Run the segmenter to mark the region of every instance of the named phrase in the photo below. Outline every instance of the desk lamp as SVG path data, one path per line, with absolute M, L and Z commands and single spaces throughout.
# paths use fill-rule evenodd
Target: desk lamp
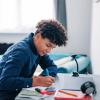
M 77 67 L 77 71 L 74 71 L 72 76 L 77 77 L 79 76 L 79 71 L 78 73 L 79 69 L 79 66 L 77 61 L 76 58 L 77 55 L 72 55 L 71 58 L 72 56 L 73 60 L 75 60 Z
M 74 71 L 72 76 L 77 77 L 79 76 L 79 65 L 77 59 L 78 56 L 85 56 L 86 57 L 88 55 L 78 54 L 80 55 L 75 54 L 75 55 L 70 56 L 74 59 L 72 60 L 75 60 L 77 67 L 77 71 Z

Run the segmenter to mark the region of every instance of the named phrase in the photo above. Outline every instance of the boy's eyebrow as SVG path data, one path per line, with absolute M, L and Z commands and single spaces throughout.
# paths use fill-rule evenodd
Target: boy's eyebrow
M 49 42 L 48 44 L 50 47 L 55 48 L 57 46 L 53 44 L 54 43 Z
M 54 48 L 56 48 L 56 45 L 53 43 L 49 41 L 49 45 L 53 47 Z
M 56 46 L 57 45 L 51 44 L 51 45 L 54 49 Z

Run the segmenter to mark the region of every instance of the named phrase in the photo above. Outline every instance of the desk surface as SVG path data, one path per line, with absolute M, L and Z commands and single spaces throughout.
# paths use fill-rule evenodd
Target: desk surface
M 81 85 L 85 82 L 88 81 L 94 82 L 96 86 L 97 92 L 96 96 L 93 97 L 93 100 L 100 100 L 100 76 L 96 75 L 81 75 L 78 77 L 74 77 L 70 74 L 58 74 L 58 78 L 57 76 L 56 81 L 53 85 L 53 87 L 55 87 L 57 89 L 67 89 L 76 90 L 80 90 Z M 55 100 L 53 98 L 53 94 L 52 96 L 48 96 L 48 97 L 44 99 L 42 98 L 43 99 L 37 98 L 32 99 L 30 98 L 24 98 L 24 100 Z M 15 100 L 23 100 L 23 97 L 22 99 L 19 95 L 18 98 L 17 96 Z

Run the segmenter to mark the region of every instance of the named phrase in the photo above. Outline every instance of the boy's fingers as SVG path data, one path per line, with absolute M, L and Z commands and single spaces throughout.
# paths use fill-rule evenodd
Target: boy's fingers
M 51 76 L 46 76 L 49 78 L 51 78 L 49 79 L 53 82 L 55 82 L 55 78 Z

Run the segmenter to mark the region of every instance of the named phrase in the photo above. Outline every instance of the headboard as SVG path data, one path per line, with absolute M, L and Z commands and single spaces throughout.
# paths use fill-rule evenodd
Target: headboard
M 9 47 L 14 44 L 12 43 L 0 43 L 0 55 L 2 55 L 8 48 Z

